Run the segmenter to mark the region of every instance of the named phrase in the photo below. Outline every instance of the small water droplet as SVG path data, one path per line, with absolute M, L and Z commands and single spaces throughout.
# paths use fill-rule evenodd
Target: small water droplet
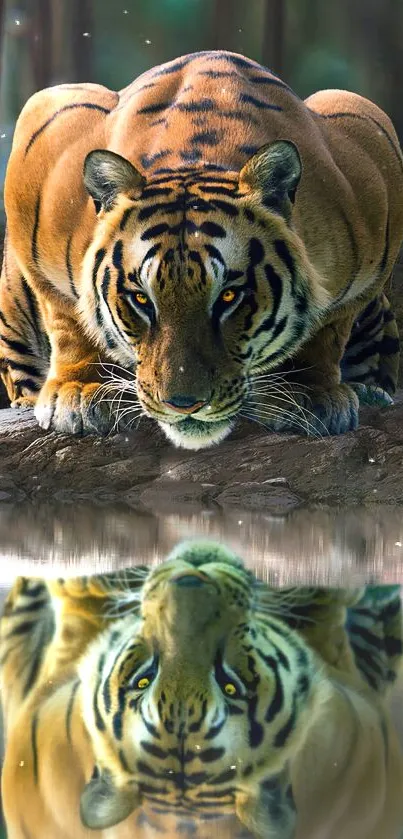
M 375 463 L 375 458 L 371 457 L 368 458 L 368 459 L 370 463 Z
M 2 139 L 6 138 L 6 134 L 4 133 L 3 132 L 0 136 L 1 140 Z
M 240 33 L 242 33 L 243 30 L 241 29 L 243 28 L 239 28 L 238 31 Z
M 126 9 L 124 9 L 123 12 L 124 15 L 127 15 L 128 14 L 128 10 Z
M 126 443 L 129 442 L 129 438 L 127 437 L 125 437 L 124 440 Z
M 25 761 L 23 760 L 22 759 L 19 763 L 19 766 L 22 767 L 25 765 Z
M 243 523 L 243 521 L 242 520 L 238 520 L 238 525 L 242 525 Z
M 152 42 L 150 41 L 152 40 L 146 39 L 145 42 L 146 45 L 151 45 Z
M 15 24 L 16 26 L 20 26 L 21 22 L 19 19 L 15 19 Z
M 89 38 L 91 37 L 91 33 L 87 32 L 84 32 L 83 35 L 83 37 Z
M 182 374 L 184 372 L 184 368 L 185 367 L 181 366 L 180 365 L 179 370 Z

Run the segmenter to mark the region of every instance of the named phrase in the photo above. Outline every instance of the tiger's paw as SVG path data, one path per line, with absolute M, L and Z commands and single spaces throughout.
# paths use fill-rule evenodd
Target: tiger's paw
M 328 390 L 322 388 L 312 387 L 308 390 L 296 389 L 290 396 L 272 404 L 270 398 L 265 405 L 266 415 L 272 413 L 274 418 L 265 419 L 263 423 L 275 431 L 290 431 L 318 437 L 341 434 L 357 429 L 359 422 L 359 398 L 353 389 L 347 384 L 340 384 Z M 258 412 L 255 408 L 256 418 L 259 419 Z
M 46 430 L 52 429 L 58 432 L 76 435 L 104 435 L 113 430 L 121 430 L 125 425 L 122 421 L 118 422 L 109 402 L 98 383 L 85 383 L 74 381 L 64 383 L 57 380 L 49 380 L 43 386 L 36 403 L 34 413 L 40 427 Z
M 358 397 L 360 405 L 365 405 L 377 407 L 387 407 L 394 404 L 393 398 L 389 394 L 389 393 L 379 386 L 373 385 L 366 385 L 361 383 L 351 382 L 350 385 Z
M 35 406 L 37 400 L 37 396 L 36 395 L 32 396 L 22 396 L 18 397 L 10 403 L 10 407 L 13 408 L 27 409 Z

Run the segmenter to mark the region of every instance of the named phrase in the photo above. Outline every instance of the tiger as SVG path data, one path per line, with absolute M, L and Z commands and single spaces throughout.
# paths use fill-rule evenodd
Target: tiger
M 172 839 L 275 839 L 398 839 L 403 825 L 403 760 L 386 701 L 402 662 L 402 618 L 399 586 L 366 586 L 356 589 L 293 588 L 277 589 L 258 579 L 241 558 L 223 544 L 198 539 L 181 543 L 159 564 L 87 577 L 51 579 L 18 578 L 7 598 L 0 624 L 0 681 L 6 745 L 2 781 L 2 800 L 9 839 L 148 839 L 159 834 Z
M 7 230 L 0 293 L 0 371 L 12 406 L 33 406 L 40 428 L 70 434 L 107 434 L 119 428 L 130 428 L 145 417 L 157 424 L 172 445 L 198 450 L 221 442 L 243 417 L 273 431 L 321 435 L 346 433 L 358 427 L 360 404 L 390 405 L 396 388 L 399 344 L 397 325 L 384 291 L 403 239 L 403 158 L 392 122 L 377 106 L 355 92 L 322 90 L 303 101 L 273 72 L 241 54 L 218 50 L 188 54 L 146 71 L 118 93 L 94 83 L 59 84 L 36 93 L 28 100 L 17 121 L 4 187 Z

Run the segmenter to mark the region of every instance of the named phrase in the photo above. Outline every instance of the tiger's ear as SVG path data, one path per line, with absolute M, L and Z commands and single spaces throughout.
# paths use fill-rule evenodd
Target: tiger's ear
M 261 194 L 264 205 L 280 212 L 287 217 L 292 213 L 290 204 L 294 203 L 296 191 L 302 174 L 302 165 L 299 153 L 295 144 L 290 141 L 281 140 L 265 145 L 252 156 L 241 170 L 239 177 L 239 187 L 248 193 L 257 191 Z
M 140 797 L 136 787 L 120 789 L 115 786 L 110 773 L 106 770 L 100 773 L 96 768 L 92 777 L 82 793 L 80 801 L 80 815 L 83 825 L 89 829 L 102 830 L 109 828 L 125 820 L 141 803 Z
M 118 195 L 125 194 L 133 198 L 139 198 L 146 180 L 128 160 L 116 153 L 106 150 L 93 150 L 85 158 L 83 173 L 85 187 L 94 201 L 97 214 L 101 209 L 110 210 L 113 206 Z

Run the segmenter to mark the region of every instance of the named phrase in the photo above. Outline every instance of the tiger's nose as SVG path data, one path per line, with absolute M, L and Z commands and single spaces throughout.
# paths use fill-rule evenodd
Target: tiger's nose
M 162 400 L 162 403 L 178 413 L 189 414 L 195 413 L 208 403 L 208 399 L 199 400 L 192 395 L 175 394 L 169 397 L 169 399 Z

